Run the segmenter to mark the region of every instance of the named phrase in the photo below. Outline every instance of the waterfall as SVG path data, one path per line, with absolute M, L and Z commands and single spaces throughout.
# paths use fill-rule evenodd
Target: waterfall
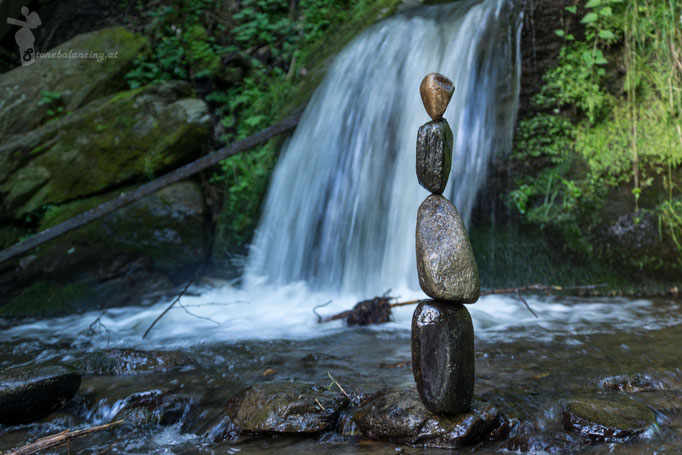
M 419 97 L 419 85 L 426 73 L 439 72 L 453 80 L 457 88 L 445 115 L 454 133 L 453 165 L 445 196 L 453 201 L 467 223 L 478 191 L 485 184 L 487 168 L 495 155 L 509 150 L 518 98 L 520 18 L 514 16 L 509 0 L 473 0 L 435 6 L 421 7 L 402 12 L 369 28 L 354 40 L 334 59 L 324 80 L 313 95 L 293 136 L 286 142 L 271 181 L 262 216 L 247 263 L 244 283 L 266 280 L 276 285 L 305 280 L 310 288 L 377 296 L 390 288 L 418 289 L 415 258 L 415 229 L 417 208 L 428 194 L 418 183 L 415 173 L 415 146 L 418 127 L 429 120 Z

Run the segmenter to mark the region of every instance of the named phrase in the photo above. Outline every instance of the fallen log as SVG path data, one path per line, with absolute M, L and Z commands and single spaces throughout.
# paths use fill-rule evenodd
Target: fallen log
M 72 431 L 67 430 L 63 432 L 40 438 L 34 442 L 10 451 L 6 452 L 5 455 L 32 455 L 51 448 L 67 444 L 72 440 L 89 434 L 107 429 L 119 424 L 123 423 L 123 419 L 109 424 Z
M 242 140 L 213 152 L 168 173 L 131 191 L 122 194 L 116 198 L 101 204 L 39 233 L 0 252 L 0 263 L 7 261 L 36 247 L 46 242 L 98 219 L 118 209 L 128 205 L 169 185 L 185 179 L 229 157 L 251 148 L 295 127 L 300 120 L 301 112 L 285 119 L 281 122 L 252 135 Z
M 316 309 L 326 306 L 331 302 L 314 307 L 313 312 L 318 316 L 318 323 L 323 323 L 338 320 L 344 320 L 348 326 L 360 325 L 360 326 L 390 322 L 393 308 L 417 304 L 422 300 L 413 300 L 401 302 L 390 302 L 396 299 L 387 295 L 389 291 L 382 296 L 359 302 L 352 309 L 330 316 L 322 316 L 317 313 Z M 537 318 L 538 316 L 532 309 L 520 294 L 521 292 L 534 291 L 544 292 L 550 294 L 556 291 L 589 290 L 607 286 L 607 283 L 590 285 L 574 286 L 542 285 L 538 284 L 522 286 L 522 287 L 485 290 L 480 292 L 480 296 L 507 294 L 516 294 L 530 312 Z

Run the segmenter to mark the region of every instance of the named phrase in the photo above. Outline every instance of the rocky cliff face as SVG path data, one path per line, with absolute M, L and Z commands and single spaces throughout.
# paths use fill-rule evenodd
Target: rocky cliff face
M 146 40 L 118 26 L 81 35 L 55 48 L 53 52 L 91 52 L 116 55 L 101 61 L 94 59 L 40 59 L 29 67 L 18 67 L 0 76 L 0 248 L 7 247 L 25 237 L 53 226 L 204 154 L 210 150 L 211 122 L 207 106 L 186 82 L 171 81 L 126 91 L 125 73 L 132 68 L 134 59 L 146 51 Z M 197 182 L 189 181 L 173 185 L 109 216 L 54 240 L 9 263 L 0 264 L 0 317 L 57 313 L 138 301 L 152 294 L 169 290 L 208 256 L 211 229 L 201 188 Z

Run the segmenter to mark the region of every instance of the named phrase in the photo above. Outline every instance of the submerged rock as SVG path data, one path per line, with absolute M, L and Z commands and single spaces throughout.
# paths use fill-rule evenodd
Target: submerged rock
M 474 392 L 475 370 L 474 345 L 474 330 L 470 314 L 463 305 L 434 301 L 422 301 L 415 310 L 412 322 L 412 367 L 419 394 L 425 406 L 432 412 L 439 414 L 453 415 L 465 412 L 471 407 Z
M 480 289 L 480 279 L 474 255 L 465 226 L 456 208 L 449 200 L 439 195 L 431 194 L 419 207 L 417 220 L 416 239 L 417 266 L 420 285 L 423 291 L 432 298 L 459 303 L 472 303 L 478 300 Z
M 578 432 L 587 435 L 594 440 L 605 441 L 620 440 L 641 434 L 652 427 L 656 422 L 655 415 L 648 406 L 624 396 L 612 395 L 606 398 L 588 398 L 572 400 L 565 403 L 563 407 L 563 420 L 564 430 Z
M 185 354 L 178 351 L 141 351 L 129 349 L 112 349 L 91 353 L 86 356 L 76 364 L 85 374 L 96 375 L 116 375 L 131 374 L 165 370 L 193 365 L 195 363 Z
M 439 448 L 456 448 L 477 443 L 485 439 L 500 422 L 500 415 L 492 405 L 476 402 L 471 412 L 452 417 L 441 416 L 431 413 L 423 404 L 414 388 L 410 387 L 398 387 L 380 391 L 365 402 L 354 414 L 353 418 L 364 435 L 374 439 L 416 446 Z
M 453 143 L 453 134 L 446 120 L 432 121 L 421 126 L 418 131 L 416 153 L 416 172 L 420 185 L 432 193 L 441 194 L 445 190 L 448 180 L 451 168 Z
M 44 365 L 42 366 L 27 366 L 8 369 L 0 372 L 0 424 L 11 425 L 32 422 L 40 419 L 57 409 L 74 396 L 80 387 L 81 377 L 79 373 L 65 367 L 57 365 Z
M 182 420 L 183 416 L 187 415 L 196 403 L 192 398 L 186 395 L 168 393 L 158 390 L 154 390 L 135 394 L 127 399 L 123 408 L 115 417 L 113 420 L 124 420 L 128 423 L 134 425 L 156 424 L 159 425 L 172 425 Z
M 661 371 L 656 373 L 648 374 L 618 375 L 603 378 L 599 382 L 600 387 L 606 391 L 620 391 L 632 393 L 682 389 L 682 382 L 680 379 L 680 374 L 672 371 Z
M 445 112 L 455 90 L 455 86 L 453 82 L 442 74 L 436 73 L 429 73 L 422 81 L 420 85 L 420 94 L 425 108 L 429 116 L 434 120 L 440 120 Z
M 503 443 L 502 447 L 509 451 L 527 453 L 536 453 L 559 454 L 568 453 L 590 445 L 592 441 L 588 436 L 580 434 L 554 433 L 548 433 L 544 434 L 539 434 L 521 435 L 513 437 Z
M 340 393 L 333 392 L 321 387 L 302 383 L 290 382 L 256 384 L 228 399 L 225 411 L 231 422 L 242 431 L 252 432 L 299 433 L 313 433 L 322 431 L 330 428 L 333 421 L 337 418 L 342 407 L 349 403 L 348 399 Z

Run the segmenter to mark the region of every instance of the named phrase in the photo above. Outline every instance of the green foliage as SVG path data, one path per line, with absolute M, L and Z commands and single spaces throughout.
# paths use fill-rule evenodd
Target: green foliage
M 63 101 L 61 92 L 55 92 L 44 90 L 41 93 L 41 98 L 38 104 L 47 108 L 46 113 L 48 117 L 58 117 L 64 113 Z
M 580 10 L 576 5 L 565 9 L 584 26 L 584 39 L 579 40 L 566 28 L 554 32 L 565 41 L 557 65 L 546 72 L 543 86 L 532 101 L 537 113 L 519 123 L 512 158 L 521 172 L 506 199 L 528 223 L 558 233 L 565 250 L 589 257 L 598 251 L 599 226 L 609 225 L 613 220 L 604 218 L 606 213 L 617 213 L 613 200 L 629 194 L 632 208 L 652 213 L 658 217 L 662 240 L 672 239 L 682 259 L 682 207 L 674 171 L 682 164 L 682 68 L 676 68 L 674 59 L 682 47 L 682 28 L 674 22 L 681 11 L 667 0 L 640 1 L 636 0 L 587 0 Z M 665 267 L 655 258 L 631 258 L 633 264 L 639 261 L 639 267 Z M 622 79 L 615 69 L 626 68 Z

